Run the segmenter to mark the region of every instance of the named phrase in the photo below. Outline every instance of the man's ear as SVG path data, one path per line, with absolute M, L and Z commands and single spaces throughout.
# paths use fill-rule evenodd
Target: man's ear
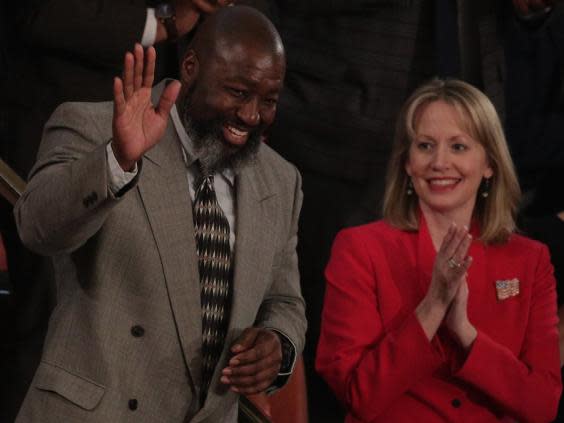
M 188 50 L 183 59 L 180 68 L 180 74 L 182 85 L 186 87 L 190 86 L 196 80 L 199 70 L 199 61 L 197 56 L 194 50 Z

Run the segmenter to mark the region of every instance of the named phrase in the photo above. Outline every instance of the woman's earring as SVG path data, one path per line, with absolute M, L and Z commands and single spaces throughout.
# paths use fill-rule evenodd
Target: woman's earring
M 410 196 L 414 193 L 414 189 L 413 184 L 411 178 L 408 179 L 406 194 L 409 196 Z
M 490 187 L 490 179 L 492 178 L 484 178 L 482 182 L 481 196 L 486 199 L 489 195 Z

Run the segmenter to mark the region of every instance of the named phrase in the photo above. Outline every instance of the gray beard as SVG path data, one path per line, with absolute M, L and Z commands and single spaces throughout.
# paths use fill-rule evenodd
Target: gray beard
M 246 143 L 240 147 L 236 147 L 229 144 L 223 139 L 223 134 L 219 131 L 211 130 L 201 135 L 196 129 L 192 118 L 185 113 L 182 120 L 186 131 L 193 143 L 195 155 L 198 157 L 202 167 L 209 172 L 219 172 L 227 168 L 232 168 L 235 172 L 239 169 L 255 162 L 258 150 L 261 143 L 259 134 L 251 133 Z

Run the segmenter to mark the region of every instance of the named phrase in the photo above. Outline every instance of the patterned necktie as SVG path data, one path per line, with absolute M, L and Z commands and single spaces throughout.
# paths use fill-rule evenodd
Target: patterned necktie
M 232 288 L 232 260 L 229 239 L 230 232 L 229 223 L 218 202 L 214 188 L 213 175 L 204 174 L 195 192 L 194 209 L 193 214 L 197 252 L 199 260 L 199 269 L 201 292 L 202 316 L 202 353 L 203 359 L 201 393 L 201 406 L 206 398 L 212 375 L 222 352 L 227 331 L 230 312 Z

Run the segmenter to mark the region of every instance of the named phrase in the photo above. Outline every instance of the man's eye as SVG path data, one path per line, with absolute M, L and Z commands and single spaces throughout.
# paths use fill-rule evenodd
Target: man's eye
M 264 100 L 264 103 L 269 106 L 276 106 L 278 102 L 278 99 L 274 98 L 268 98 Z
M 237 98 L 243 98 L 246 96 L 246 92 L 242 90 L 234 88 L 228 88 L 229 93 L 233 96 Z

